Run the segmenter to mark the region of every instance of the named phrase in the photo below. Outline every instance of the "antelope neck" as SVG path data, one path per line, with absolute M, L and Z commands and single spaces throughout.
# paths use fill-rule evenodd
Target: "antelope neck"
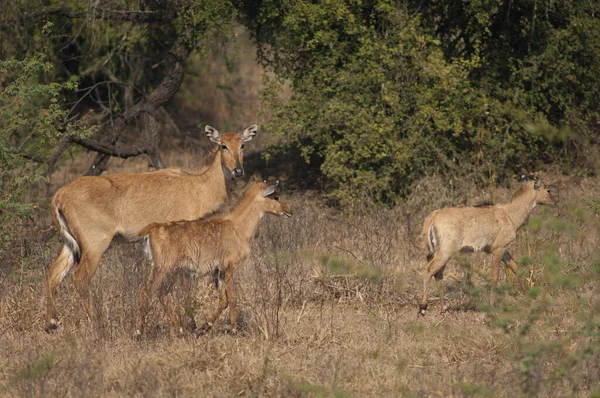
M 511 220 L 517 229 L 523 225 L 527 219 L 529 215 L 535 206 L 535 192 L 531 191 L 525 194 L 515 198 L 508 203 L 503 206 L 507 212 L 508 216 Z
M 261 220 L 264 215 L 263 211 L 259 209 L 258 204 L 254 201 L 248 202 L 244 200 L 226 217 L 235 225 L 235 228 L 239 235 L 248 241 L 255 233 Z

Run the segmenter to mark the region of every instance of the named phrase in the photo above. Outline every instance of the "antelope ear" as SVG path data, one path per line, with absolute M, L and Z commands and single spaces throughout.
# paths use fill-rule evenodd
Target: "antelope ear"
M 220 134 L 217 129 L 211 126 L 207 125 L 205 127 L 205 132 L 210 141 L 220 144 L 221 140 L 221 138 Z
M 266 188 L 263 190 L 262 195 L 264 197 L 266 197 L 274 193 L 279 182 L 278 179 L 275 183 L 271 184 Z
M 252 140 L 257 133 L 258 126 L 259 125 L 255 124 L 254 125 L 247 127 L 242 134 L 242 142 L 246 142 Z
M 537 175 L 531 174 L 523 174 L 525 175 L 521 175 L 520 180 L 522 183 L 526 183 L 530 181 L 539 181 L 539 177 Z

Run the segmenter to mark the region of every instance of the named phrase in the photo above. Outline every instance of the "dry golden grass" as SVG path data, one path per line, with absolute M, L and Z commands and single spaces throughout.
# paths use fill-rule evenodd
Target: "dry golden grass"
M 60 285 L 57 306 L 62 323 L 56 334 L 44 333 L 44 273 L 59 249 L 57 235 L 44 242 L 33 234 L 23 239 L 17 261 L 2 264 L 0 282 L 0 395 L 9 396 L 482 396 L 587 396 L 600 391 L 598 274 L 592 270 L 599 257 L 600 185 L 597 179 L 545 178 L 560 191 L 560 209 L 538 209 L 511 250 L 516 260 L 528 255 L 528 269 L 538 289 L 536 299 L 518 294 L 504 276 L 499 305 L 494 311 L 485 307 L 489 293 L 489 257 L 482 255 L 452 258 L 445 281 L 450 310 L 441 315 L 434 301 L 426 317 L 417 317 L 416 295 L 420 293 L 425 253 L 418 236 L 423 218 L 433 208 L 452 204 L 471 203 L 491 198 L 492 193 L 467 185 L 449 190 L 433 179 L 423 180 L 410 199 L 393 209 L 374 208 L 366 203 L 343 212 L 326 207 L 322 198 L 313 192 L 284 195 L 294 208 L 294 219 L 288 220 L 266 217 L 253 244 L 253 253 L 238 275 L 241 332 L 234 336 L 226 335 L 227 313 L 212 333 L 197 339 L 172 335 L 161 307 L 155 303 L 148 319 L 148 332 L 140 342 L 133 341 L 136 294 L 149 268 L 138 245 L 113 246 L 105 255 L 92 284 L 103 318 L 103 330 L 93 330 L 69 277 Z M 208 280 L 199 279 L 194 294 L 197 324 L 201 324 L 218 303 L 216 293 Z M 497 201 L 507 200 L 514 187 L 496 188 L 494 195 Z M 551 253 L 558 253 L 559 269 L 553 271 Z M 146 164 L 133 162 L 128 167 L 140 172 Z M 69 181 L 72 171 L 57 174 Z

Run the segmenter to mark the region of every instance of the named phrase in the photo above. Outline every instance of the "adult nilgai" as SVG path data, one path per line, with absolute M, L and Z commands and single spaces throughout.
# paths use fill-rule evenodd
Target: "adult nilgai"
M 169 276 L 183 268 L 202 275 L 213 274 L 220 292 L 218 308 L 205 326 L 195 331 L 197 336 L 210 329 L 222 312 L 229 306 L 232 333 L 236 332 L 236 298 L 234 276 L 237 269 L 250 253 L 249 241 L 255 233 L 260 221 L 265 213 L 275 214 L 289 219 L 292 215 L 290 206 L 280 201 L 278 196 L 274 194 L 277 184 L 256 183 L 249 188 L 238 205 L 225 217 L 206 220 L 184 221 L 161 224 L 152 224 L 142 230 L 139 234 L 145 237 L 145 250 L 153 265 L 150 281 L 140 289 L 136 336 L 142 334 L 150 295 L 158 295 L 163 306 L 172 323 L 180 332 L 183 330 L 180 318 L 173 307 L 172 299 L 169 293 Z
M 422 235 L 429 249 L 428 264 L 423 274 L 423 295 L 419 303 L 420 314 L 424 315 L 427 308 L 428 289 L 431 278 L 435 276 L 438 286 L 441 311 L 445 311 L 443 285 L 443 276 L 446 264 L 450 257 L 458 251 L 467 252 L 476 252 L 483 251 L 492 254 L 491 271 L 491 282 L 490 305 L 494 307 L 495 297 L 495 289 L 498 278 L 500 262 L 504 262 L 516 275 L 518 266 L 507 250 L 508 246 L 515 240 L 517 231 L 524 223 L 537 204 L 545 204 L 554 205 L 558 202 L 553 198 L 549 190 L 542 185 L 537 176 L 526 180 L 508 203 L 493 206 L 475 207 L 462 207 L 446 208 L 433 211 L 426 219 L 423 226 Z M 522 289 L 525 290 L 523 279 L 517 276 Z
M 74 283 L 90 319 L 98 321 L 95 305 L 88 291 L 89 282 L 95 273 L 102 255 L 109 246 L 115 236 L 130 242 L 139 240 L 138 232 L 150 223 L 197 219 L 218 209 L 227 199 L 226 179 L 243 177 L 244 173 L 243 166 L 243 145 L 257 134 L 257 125 L 251 125 L 242 134 L 232 133 L 219 133 L 214 127 L 206 126 L 205 131 L 210 140 L 218 145 L 212 164 L 200 169 L 184 169 L 174 168 L 138 174 L 118 174 L 106 176 L 80 177 L 59 189 L 52 199 L 52 215 L 65 242 L 58 257 L 46 272 L 47 296 L 47 331 L 55 329 L 58 325 L 54 303 L 57 288 L 67 274 L 75 265 Z

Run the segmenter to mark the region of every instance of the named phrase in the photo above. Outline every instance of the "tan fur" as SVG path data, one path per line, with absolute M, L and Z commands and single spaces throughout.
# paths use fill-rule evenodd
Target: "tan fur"
M 47 331 L 52 330 L 58 325 L 54 305 L 56 289 L 70 269 L 77 265 L 74 280 L 90 320 L 98 320 L 93 300 L 88 296 L 88 286 L 102 255 L 114 238 L 119 237 L 126 241 L 139 240 L 138 232 L 145 226 L 154 222 L 167 222 L 173 220 L 190 220 L 199 218 L 220 208 L 227 198 L 226 179 L 243 176 L 243 142 L 250 140 L 256 133 L 256 124 L 246 129 L 243 134 L 231 133 L 222 134 L 208 125 L 206 131 L 209 139 L 219 145 L 211 164 L 201 169 L 184 169 L 174 168 L 136 174 L 120 174 L 104 176 L 87 176 L 78 178 L 57 191 L 52 200 L 52 214 L 65 240 L 65 244 L 58 257 L 46 273 L 47 293 Z
M 233 278 L 236 270 L 250 253 L 249 241 L 256 231 L 263 214 L 269 213 L 287 217 L 291 216 L 290 206 L 275 199 L 270 195 L 276 188 L 265 183 L 255 183 L 248 190 L 238 205 L 226 217 L 204 220 L 171 222 L 166 224 L 153 224 L 140 231 L 140 236 L 146 237 L 153 268 L 150 280 L 139 292 L 139 310 L 136 334 L 142 334 L 149 295 L 158 294 L 166 312 L 174 326 L 182 330 L 181 320 L 174 309 L 168 293 L 169 286 L 165 286 L 165 280 L 177 270 L 188 269 L 200 275 L 214 274 L 216 271 L 226 286 L 219 288 L 219 306 L 205 327 L 198 334 L 209 329 L 224 309 L 230 306 L 231 330 L 236 331 L 236 298 Z
M 501 260 L 516 274 L 518 266 L 507 251 L 508 246 L 516 239 L 517 230 L 523 225 L 536 204 L 553 204 L 557 203 L 548 190 L 536 180 L 526 182 L 513 196 L 510 202 L 494 206 L 476 207 L 462 207 L 446 208 L 433 211 L 424 221 L 422 232 L 423 239 L 429 249 L 429 262 L 423 274 L 423 295 L 419 303 L 420 313 L 424 314 L 427 307 L 428 287 L 431 278 L 435 277 L 438 283 L 441 311 L 444 311 L 443 275 L 447 261 L 455 253 L 459 251 L 475 252 L 484 251 L 492 254 L 492 267 L 490 304 L 494 306 L 495 296 L 495 290 Z M 524 280 L 519 279 L 522 289 L 525 290 Z

